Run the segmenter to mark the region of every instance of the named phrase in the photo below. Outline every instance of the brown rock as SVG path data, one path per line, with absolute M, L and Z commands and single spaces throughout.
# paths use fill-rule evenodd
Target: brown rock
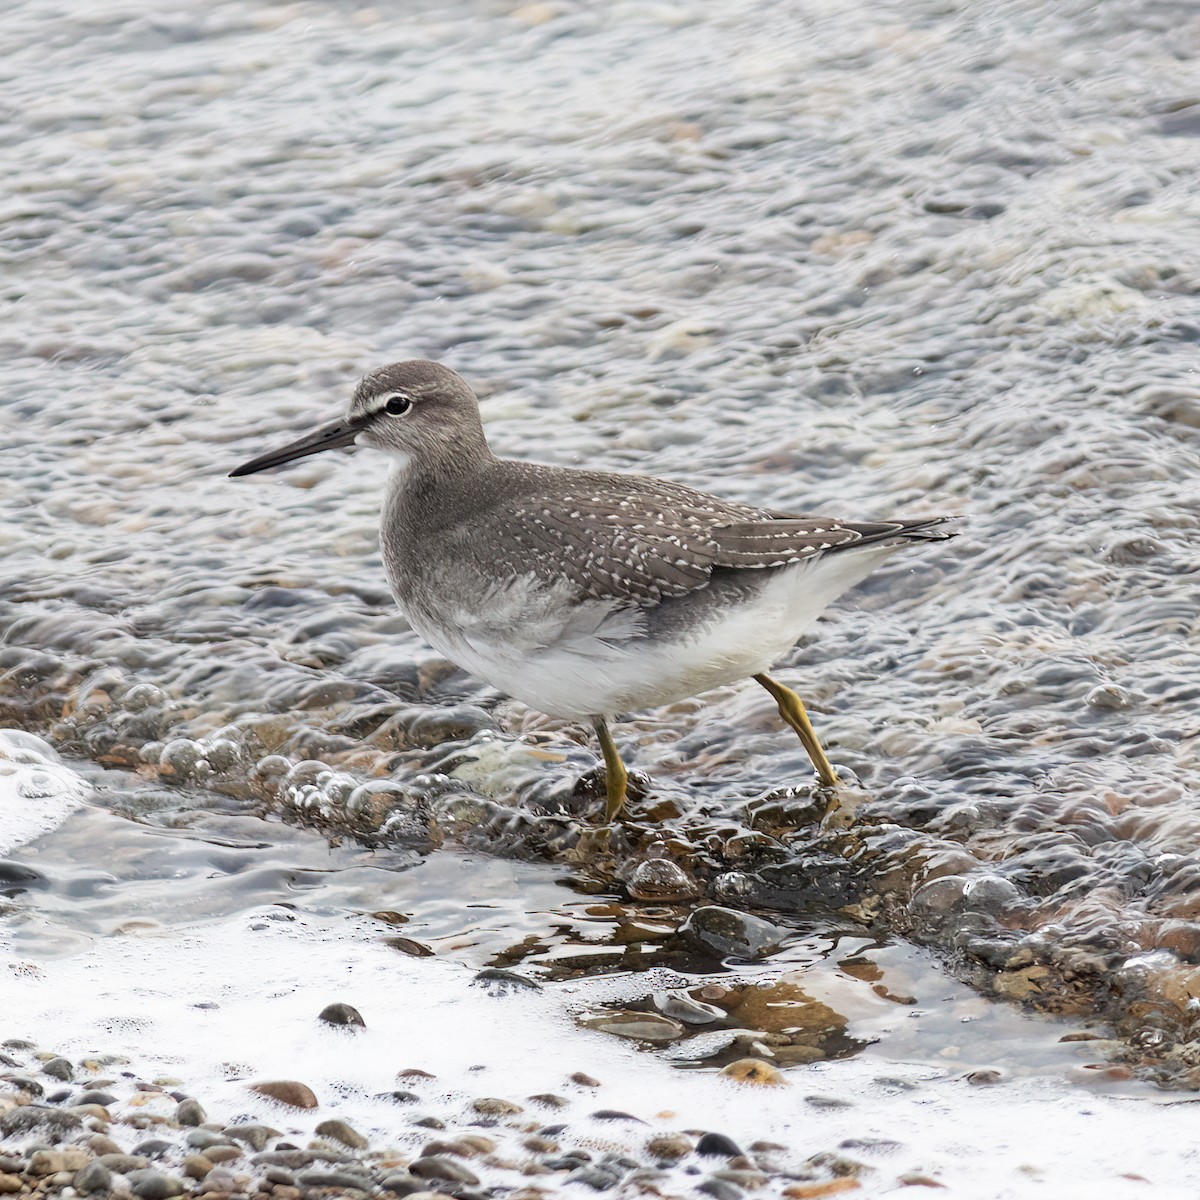
M 589 1075 L 583 1072 L 575 1072 L 569 1076 L 569 1081 L 581 1086 L 593 1088 L 601 1086 L 600 1081 Z
M 368 1139 L 354 1129 L 346 1122 L 339 1119 L 329 1119 L 318 1124 L 315 1128 L 316 1134 L 332 1139 L 349 1148 L 358 1150 L 365 1149 L 368 1145 Z
M 682 1134 L 669 1133 L 657 1135 L 649 1139 L 646 1144 L 646 1152 L 657 1159 L 673 1161 L 681 1159 L 691 1153 L 693 1146 L 691 1140 Z
M 20 1176 L 15 1174 L 0 1173 L 0 1194 L 14 1194 L 19 1192 L 23 1189 L 23 1184 Z
M 287 1080 L 259 1081 L 248 1085 L 250 1090 L 289 1106 L 302 1109 L 312 1109 L 318 1107 L 318 1101 L 312 1090 L 302 1082 Z
M 782 1195 L 792 1200 L 812 1200 L 856 1189 L 861 1186 L 855 1178 L 839 1178 L 823 1182 L 796 1184 L 783 1189 Z
M 193 1180 L 201 1180 L 212 1170 L 215 1164 L 204 1154 L 189 1154 L 184 1160 L 182 1170 L 184 1175 Z
M 522 1106 L 501 1098 L 479 1098 L 471 1102 L 471 1108 L 476 1112 L 486 1116 L 499 1116 L 516 1114 L 524 1111 Z
M 739 1082 L 770 1086 L 788 1086 L 788 1081 L 779 1070 L 764 1060 L 753 1058 L 744 1058 L 729 1064 L 721 1070 L 721 1074 Z

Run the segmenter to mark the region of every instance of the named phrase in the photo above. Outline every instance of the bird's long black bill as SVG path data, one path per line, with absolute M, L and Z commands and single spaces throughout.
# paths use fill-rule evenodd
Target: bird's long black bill
M 310 434 L 278 449 L 259 456 L 237 467 L 228 474 L 230 478 L 252 474 L 327 450 L 351 445 L 362 428 L 361 424 L 342 419 L 324 426 Z

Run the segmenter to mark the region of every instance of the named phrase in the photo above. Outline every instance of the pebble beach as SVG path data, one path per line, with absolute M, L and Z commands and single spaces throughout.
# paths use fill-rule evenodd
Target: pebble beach
M 1198 451 L 1195 12 L 1168 0 L 1083 4 L 738 0 L 718 7 L 654 2 L 369 4 L 16 0 L 0 19 L 0 421 L 7 458 L 0 482 L 0 1195 L 371 1197 L 739 1196 L 1194 1197 L 1200 1173 L 1186 1114 L 1200 1084 L 1195 542 Z M 634 783 L 627 822 L 599 828 L 603 788 L 590 732 L 504 698 L 423 645 L 388 596 L 377 541 L 382 457 L 325 455 L 278 474 L 229 481 L 231 467 L 338 414 L 363 371 L 407 356 L 444 360 L 477 387 L 489 440 L 506 457 L 655 473 L 756 505 L 858 517 L 958 512 L 963 535 L 888 564 L 830 610 L 778 669 L 802 694 L 845 782 L 835 801 L 813 788 L 807 756 L 757 687 L 728 687 L 613 726 Z

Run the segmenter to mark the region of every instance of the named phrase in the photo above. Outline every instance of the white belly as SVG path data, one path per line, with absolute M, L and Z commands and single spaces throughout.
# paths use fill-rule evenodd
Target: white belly
M 895 546 L 872 547 L 796 565 L 772 575 L 762 589 L 744 603 L 727 608 L 676 639 L 665 643 L 646 637 L 644 618 L 636 611 L 596 600 L 566 611 L 558 589 L 538 587 L 532 575 L 492 590 L 469 610 L 440 610 L 436 615 L 411 611 L 407 614 L 415 629 L 447 658 L 507 694 L 549 715 L 574 719 L 605 716 L 668 703 L 763 672 L 809 628 L 832 599 L 865 577 Z

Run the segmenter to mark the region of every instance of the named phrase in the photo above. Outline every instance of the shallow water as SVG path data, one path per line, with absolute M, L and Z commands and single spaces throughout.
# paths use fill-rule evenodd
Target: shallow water
M 976 987 L 1077 1021 L 1112 1020 L 1140 1072 L 1194 1086 L 1197 918 L 1196 534 L 1200 380 L 1196 372 L 1194 13 L 1181 4 L 796 5 L 748 0 L 704 12 L 660 3 L 409 6 L 403 15 L 340 4 L 50 4 L 13 5 L 5 16 L 0 161 L 11 193 L 0 215 L 0 412 L 8 454 L 0 489 L 0 722 L 43 733 L 102 788 L 31 860 L 54 881 L 5 918 L 25 954 L 67 955 L 135 920 L 171 925 L 298 899 L 316 912 L 371 911 L 392 888 L 421 887 L 403 933 L 471 964 L 562 926 L 531 964 L 558 959 L 588 922 L 584 882 L 625 903 L 639 862 L 666 855 L 720 902 L 780 912 L 796 925 L 884 942 L 901 975 L 915 938 Z M 369 455 L 308 461 L 278 476 L 228 482 L 226 469 L 337 411 L 361 370 L 415 354 L 447 360 L 480 387 L 489 437 L 507 455 L 669 474 L 754 503 L 863 516 L 952 511 L 970 518 L 958 541 L 897 558 L 837 606 L 781 672 L 801 688 L 835 759 L 861 778 L 866 798 L 834 820 L 772 796 L 809 779 L 805 756 L 758 689 L 732 689 L 623 723 L 618 737 L 669 836 L 645 822 L 606 847 L 579 840 L 593 753 L 581 730 L 541 720 L 444 665 L 407 630 L 384 587 L 374 527 L 385 464 Z M 508 896 L 481 925 L 459 912 L 465 874 Z M 336 850 L 273 820 L 279 813 L 343 837 Z

